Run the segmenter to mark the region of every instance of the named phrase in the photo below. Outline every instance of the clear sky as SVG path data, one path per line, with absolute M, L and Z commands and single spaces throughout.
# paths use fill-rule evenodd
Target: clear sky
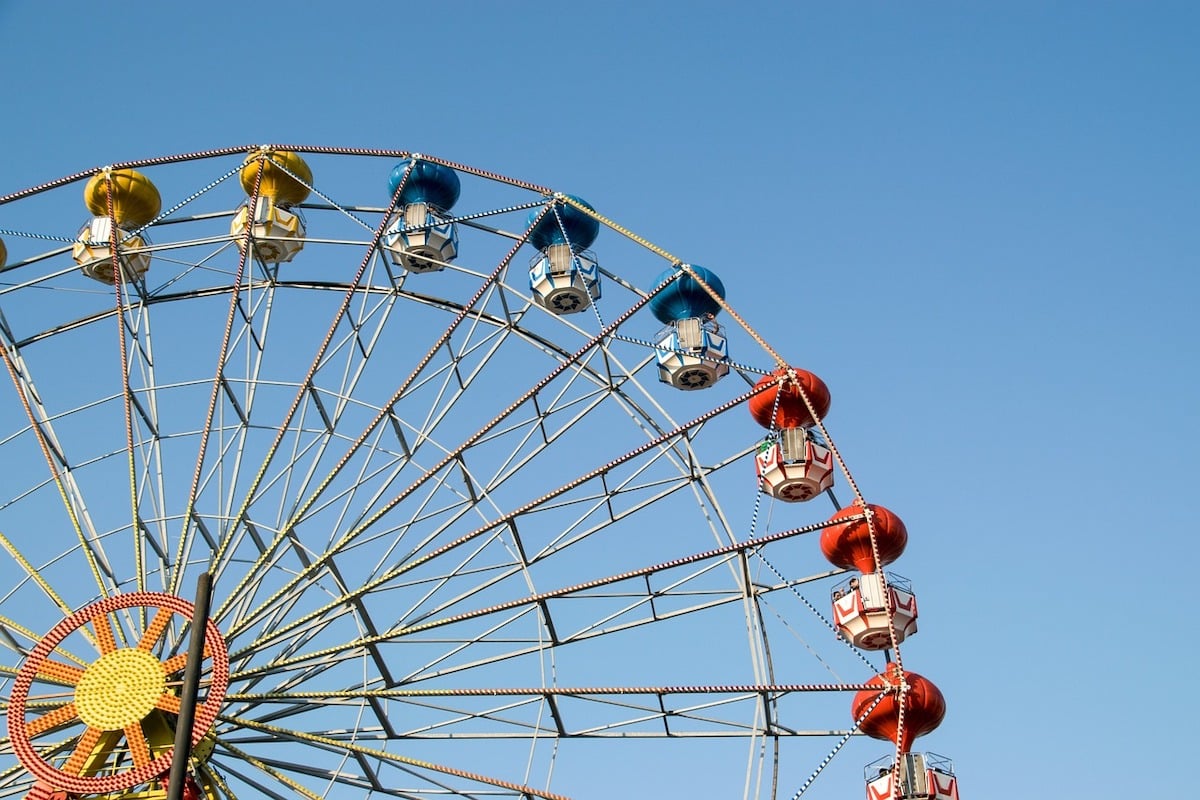
M 922 630 L 905 649 L 906 664 L 934 680 L 947 696 L 947 721 L 921 744 L 955 759 L 964 798 L 1111 796 L 1161 796 L 1184 790 L 1184 764 L 1195 760 L 1197 702 L 1185 679 L 1197 647 L 1186 621 L 1197 551 L 1193 514 L 1200 400 L 1195 306 L 1200 123 L 1200 8 L 1189 2 L 621 2 L 542 4 L 461 3 L 43 3 L 0 0 L 0 43 L 5 77 L 0 195 L 108 162 L 260 142 L 400 148 L 424 152 L 583 195 L 598 209 L 685 258 L 720 271 L 733 304 L 792 360 L 822 374 L 834 392 L 831 422 L 864 490 L 905 517 L 912 538 L 901 571 L 918 585 Z M 818 797 L 857 796 L 853 786 L 824 786 Z M 859 749 L 840 758 L 869 761 L 879 748 Z

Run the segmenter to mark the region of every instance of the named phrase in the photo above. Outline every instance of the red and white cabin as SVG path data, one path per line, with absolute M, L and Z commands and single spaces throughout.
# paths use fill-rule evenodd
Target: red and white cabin
M 950 759 L 932 753 L 903 753 L 897 770 L 893 770 L 894 762 L 890 756 L 871 763 L 866 767 L 867 800 L 959 800 L 957 782 Z
M 877 573 L 867 573 L 853 577 L 835 586 L 832 593 L 834 622 L 843 637 L 857 647 L 868 650 L 880 650 L 892 647 L 883 577 Z M 897 643 L 917 632 L 917 605 L 909 581 L 903 577 L 888 573 L 886 591 L 891 598 Z
M 762 491 L 774 498 L 788 502 L 802 502 L 813 498 L 832 487 L 834 480 L 834 465 L 831 451 L 811 430 L 804 428 L 787 428 L 779 430 L 776 437 L 765 440 L 756 455 L 755 463 Z

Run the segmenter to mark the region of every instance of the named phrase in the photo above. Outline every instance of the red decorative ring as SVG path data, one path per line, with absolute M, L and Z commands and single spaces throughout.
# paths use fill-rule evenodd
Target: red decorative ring
M 173 749 L 143 764 L 121 772 L 99 776 L 83 776 L 66 772 L 41 757 L 30 740 L 25 705 L 33 682 L 55 648 L 69 635 L 95 619 L 122 609 L 145 607 L 174 613 L 191 620 L 195 605 L 181 598 L 163 593 L 136 592 L 105 599 L 88 605 L 63 619 L 42 638 L 30 653 L 14 681 L 9 701 L 8 730 L 12 748 L 22 766 L 43 782 L 57 789 L 76 794 L 95 794 L 122 791 L 148 782 L 169 773 Z M 228 653 L 224 640 L 215 624 L 209 620 L 205 629 L 205 659 L 211 659 L 209 682 L 203 703 L 197 703 L 191 744 L 197 744 L 213 725 L 227 690 L 229 677 Z M 94 729 L 89 727 L 80 737 L 81 742 Z

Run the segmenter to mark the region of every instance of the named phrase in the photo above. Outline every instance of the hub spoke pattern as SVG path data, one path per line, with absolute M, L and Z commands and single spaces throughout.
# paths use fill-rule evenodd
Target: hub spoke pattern
M 180 702 L 173 686 L 184 666 L 177 655 L 162 661 L 154 652 L 176 620 L 185 624 L 192 619 L 193 607 L 185 600 L 160 593 L 134 592 L 93 603 L 59 622 L 38 642 L 14 679 L 7 712 L 10 744 L 21 765 L 45 784 L 75 793 L 112 792 L 132 788 L 165 774 L 171 759 L 173 741 L 158 737 L 153 749 L 145 724 L 168 730 L 168 720 L 154 715 L 163 710 L 177 716 Z M 222 704 L 229 677 L 225 644 L 214 624 L 206 626 L 204 656 L 205 692 L 197 708 L 193 742 L 199 742 L 211 727 Z M 61 644 L 80 634 L 87 625 L 95 632 L 98 657 L 81 671 L 49 657 Z M 148 617 L 153 621 L 140 634 L 138 648 L 118 647 L 114 630 Z M 58 696 L 63 683 L 73 688 L 73 700 L 43 713 L 41 704 L 47 696 Z M 57 738 L 65 732 L 75 737 L 66 748 Z M 44 744 L 48 734 L 56 736 L 53 745 Z

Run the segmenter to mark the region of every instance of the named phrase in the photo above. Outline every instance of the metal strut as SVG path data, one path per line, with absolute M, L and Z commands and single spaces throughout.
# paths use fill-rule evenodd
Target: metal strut
M 181 691 L 180 709 L 175 731 L 175 738 L 166 800 L 183 800 L 183 790 L 190 756 L 196 704 L 212 590 L 212 573 L 206 571 L 198 577 L 187 659 Z

